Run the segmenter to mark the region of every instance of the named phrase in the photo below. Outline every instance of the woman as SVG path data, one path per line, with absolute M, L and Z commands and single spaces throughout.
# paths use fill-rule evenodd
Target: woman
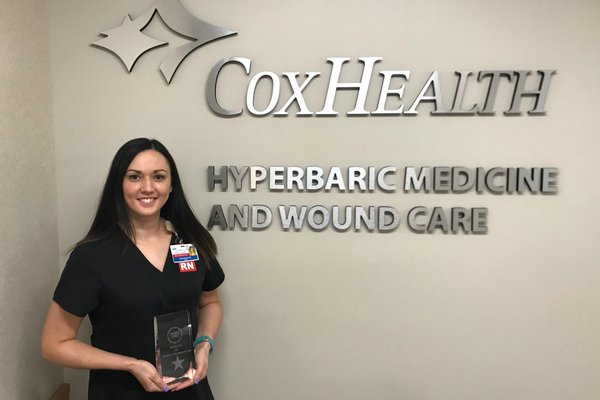
M 209 354 L 222 319 L 222 310 L 217 291 L 225 276 L 216 258 L 216 245 L 210 234 L 198 221 L 187 203 L 173 158 L 159 141 L 142 138 L 129 141 L 120 148 L 113 159 L 95 218 L 88 233 L 75 247 L 68 260 L 53 297 L 42 334 L 41 348 L 43 357 L 54 363 L 68 367 L 90 369 L 88 400 L 201 399 L 213 399 L 206 377 Z M 154 317 L 176 312 L 189 312 L 191 321 L 195 367 L 192 378 L 167 385 L 155 366 Z M 197 260 L 180 264 L 174 254 L 177 244 L 186 244 L 198 252 Z M 93 330 L 90 345 L 77 340 L 77 331 L 84 315 L 89 315 Z

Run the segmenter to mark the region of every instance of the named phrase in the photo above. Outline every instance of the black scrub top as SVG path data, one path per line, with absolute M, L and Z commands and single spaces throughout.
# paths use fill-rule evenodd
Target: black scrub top
M 155 268 L 124 234 L 112 238 L 83 244 L 75 248 L 69 257 L 52 299 L 66 311 L 79 317 L 89 316 L 92 326 L 91 345 L 110 352 L 145 360 L 155 365 L 153 316 L 172 312 L 188 310 L 191 318 L 193 336 L 197 331 L 197 307 L 201 292 L 215 289 L 224 281 L 224 274 L 217 260 L 212 260 L 208 269 L 201 257 L 196 263 L 196 271 L 181 272 L 178 265 L 174 263 L 169 252 L 162 272 Z M 171 393 L 147 393 L 132 374 L 125 371 L 101 370 L 91 370 L 88 391 L 88 400 L 131 400 L 164 399 L 208 400 L 213 398 L 207 379 L 192 387 Z M 170 244 L 176 243 L 174 234 Z

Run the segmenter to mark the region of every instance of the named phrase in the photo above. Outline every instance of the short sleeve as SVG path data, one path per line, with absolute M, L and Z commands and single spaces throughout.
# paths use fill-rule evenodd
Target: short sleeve
M 224 281 L 225 277 L 224 272 L 219 263 L 216 259 L 212 259 L 210 263 L 210 267 L 207 269 L 202 287 L 202 291 L 211 291 L 216 289 Z
M 97 271 L 94 267 L 94 258 L 83 249 L 79 247 L 72 252 L 66 264 L 54 293 L 53 300 L 61 306 L 65 311 L 82 318 L 96 308 L 99 302 L 101 281 Z

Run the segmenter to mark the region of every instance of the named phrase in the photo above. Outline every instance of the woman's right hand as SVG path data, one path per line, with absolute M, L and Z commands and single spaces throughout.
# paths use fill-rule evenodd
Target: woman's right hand
M 144 360 L 139 360 L 139 359 L 132 362 L 128 369 L 130 373 L 134 376 L 147 392 L 155 392 L 168 391 L 169 389 L 156 369 L 154 365 Z

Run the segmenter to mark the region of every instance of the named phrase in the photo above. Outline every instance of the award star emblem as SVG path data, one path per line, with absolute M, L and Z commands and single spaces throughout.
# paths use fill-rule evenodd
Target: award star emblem
M 176 360 L 171 362 L 174 366 L 174 370 L 176 370 L 180 368 L 184 370 L 183 365 L 184 360 L 178 358 L 180 357 L 176 356 Z

